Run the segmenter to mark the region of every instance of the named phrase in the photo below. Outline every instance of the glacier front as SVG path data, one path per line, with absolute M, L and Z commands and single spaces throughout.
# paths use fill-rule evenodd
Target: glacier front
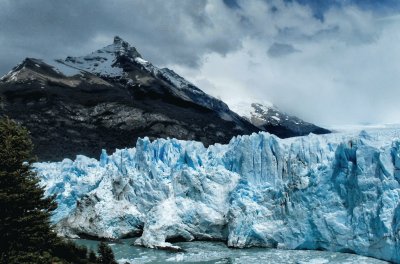
M 48 195 L 56 194 L 59 206 L 53 218 L 60 233 L 70 237 L 85 235 L 109 238 L 118 238 L 137 235 L 136 244 L 155 248 L 175 248 L 171 241 L 214 240 L 226 241 L 228 246 L 241 248 L 255 246 L 288 249 L 317 249 L 354 253 L 400 263 L 400 142 L 397 129 L 381 129 L 354 133 L 339 133 L 319 136 L 313 135 L 282 140 L 267 133 L 235 137 L 226 145 L 216 144 L 206 148 L 199 142 L 170 139 L 159 139 L 151 142 L 146 138 L 137 140 L 136 148 L 118 150 L 110 156 L 104 150 L 98 160 L 78 155 L 74 161 L 68 159 L 54 163 L 38 163 L 34 164 Z

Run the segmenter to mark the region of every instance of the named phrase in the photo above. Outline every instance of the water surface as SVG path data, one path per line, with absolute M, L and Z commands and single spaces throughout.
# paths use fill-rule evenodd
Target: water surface
M 387 262 L 371 258 L 345 253 L 336 253 L 321 251 L 291 250 L 268 249 L 262 248 L 236 249 L 227 248 L 223 242 L 191 242 L 175 243 L 185 250 L 185 252 L 172 252 L 161 250 L 150 249 L 131 245 L 135 239 L 126 239 L 116 243 L 108 243 L 113 250 L 117 260 L 121 263 L 125 262 L 138 264 L 145 263 L 153 264 L 169 263 L 222 264 L 231 264 L 235 263 L 246 264 L 252 263 L 257 264 L 282 264 L 286 263 L 301 264 L 368 264 L 382 264 Z M 86 246 L 90 249 L 97 251 L 98 241 L 81 239 L 73 240 L 80 245 Z

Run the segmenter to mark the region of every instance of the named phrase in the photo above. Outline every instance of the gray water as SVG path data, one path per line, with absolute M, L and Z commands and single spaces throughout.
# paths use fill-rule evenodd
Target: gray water
M 241 263 L 245 264 L 252 263 L 260 264 L 264 263 L 273 264 L 282 264 L 286 263 L 301 264 L 326 264 L 330 263 L 343 264 L 377 264 L 388 263 L 383 261 L 371 258 L 345 253 L 336 253 L 321 251 L 289 250 L 268 249 L 262 248 L 236 249 L 231 249 L 221 242 L 191 242 L 175 243 L 179 246 L 184 249 L 184 252 L 171 252 L 163 250 L 150 249 L 131 245 L 135 239 L 126 239 L 116 243 L 108 243 L 113 250 L 116 258 L 119 263 L 132 263 L 136 264 L 147 263 L 172 263 L 221 264 L 226 264 Z M 74 240 L 77 244 L 85 246 L 92 250 L 97 251 L 98 241 L 90 240 L 78 239 Z

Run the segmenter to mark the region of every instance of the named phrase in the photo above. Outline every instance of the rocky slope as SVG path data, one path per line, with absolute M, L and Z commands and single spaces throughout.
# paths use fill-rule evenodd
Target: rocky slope
M 60 160 L 67 157 L 72 158 L 79 154 L 95 157 L 103 148 L 113 152 L 116 148 L 131 147 L 138 137 L 148 136 L 152 139 L 171 137 L 181 139 L 202 141 L 206 146 L 217 142 L 226 144 L 234 135 L 256 133 L 259 129 L 230 110 L 225 103 L 208 95 L 169 69 L 165 68 L 160 69 L 143 59 L 137 50 L 119 37 L 115 37 L 114 43 L 83 57 L 68 57 L 64 60 L 49 61 L 27 58 L 0 80 L 0 115 L 6 115 L 22 123 L 31 131 L 36 153 L 40 160 Z
M 69 236 L 88 235 L 100 237 L 117 238 L 129 235 L 140 235 L 135 244 L 158 248 L 173 247 L 170 241 L 200 239 L 225 241 L 231 247 L 246 247 L 255 246 L 294 249 L 315 249 L 355 253 L 400 263 L 400 142 L 397 138 L 400 129 L 383 129 L 374 131 L 299 137 L 282 140 L 267 133 L 261 133 L 233 138 L 227 145 L 216 144 L 205 148 L 200 142 L 159 139 L 150 143 L 148 138 L 138 140 L 135 148 L 120 150 L 109 156 L 104 150 L 99 160 L 78 156 L 75 162 L 66 158 L 63 162 L 34 164 L 48 195 L 56 194 L 60 206 L 53 219 L 61 233 Z
M 233 110 L 263 131 L 267 131 L 278 136 L 278 137 L 283 138 L 307 135 L 310 133 L 317 134 L 327 134 L 332 132 L 329 130 L 304 121 L 297 117 L 289 115 L 281 111 L 271 103 L 254 103 L 248 104 L 244 103 L 233 106 L 232 109 Z

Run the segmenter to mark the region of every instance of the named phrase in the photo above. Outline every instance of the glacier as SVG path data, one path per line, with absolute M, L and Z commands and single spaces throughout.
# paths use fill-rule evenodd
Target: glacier
M 170 139 L 159 139 L 151 142 L 148 138 L 139 139 L 135 148 L 117 150 L 111 156 L 104 151 L 98 160 L 78 155 L 75 160 L 65 159 L 61 162 L 34 163 L 34 167 L 48 196 L 55 194 L 59 206 L 52 219 L 57 225 L 58 233 L 68 237 L 76 237 L 84 235 L 107 238 L 121 238 L 129 236 L 138 236 L 135 244 L 153 248 L 179 249 L 171 241 L 215 240 L 225 241 L 228 246 L 240 248 L 256 246 L 286 249 L 313 249 L 354 253 L 400 263 L 400 147 L 399 130 L 391 128 L 323 135 L 313 135 L 284 139 L 263 132 L 246 136 L 235 137 L 227 145 L 215 144 L 206 148 L 199 142 Z

